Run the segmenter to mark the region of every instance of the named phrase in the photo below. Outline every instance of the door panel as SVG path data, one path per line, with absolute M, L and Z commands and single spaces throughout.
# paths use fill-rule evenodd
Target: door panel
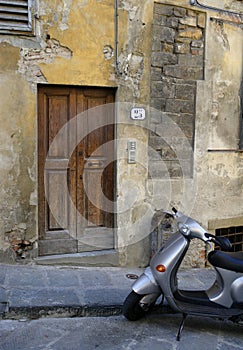
M 38 99 L 38 144 L 39 186 L 39 255 L 71 253 L 85 251 L 114 248 L 114 217 L 113 213 L 114 201 L 114 167 L 113 163 L 114 149 L 114 112 L 112 103 L 114 99 L 114 92 L 110 89 L 92 88 L 44 87 L 39 88 Z

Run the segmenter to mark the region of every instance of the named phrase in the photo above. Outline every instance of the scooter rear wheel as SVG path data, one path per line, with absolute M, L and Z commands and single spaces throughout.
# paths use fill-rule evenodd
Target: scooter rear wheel
M 141 306 L 140 301 L 143 299 L 144 295 L 140 295 L 133 291 L 127 296 L 127 297 L 124 303 L 123 308 L 123 314 L 128 320 L 133 321 L 139 320 L 152 310 L 153 306 L 154 306 L 155 302 L 148 306 L 146 309 Z

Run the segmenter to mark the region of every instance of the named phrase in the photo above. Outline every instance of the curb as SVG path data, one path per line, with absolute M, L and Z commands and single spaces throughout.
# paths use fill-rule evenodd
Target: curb
M 69 317 L 102 317 L 117 316 L 122 315 L 122 305 L 101 305 L 67 306 L 63 306 L 58 305 L 52 306 L 44 306 L 22 307 L 8 307 L 8 305 L 5 305 L 5 309 L 0 308 L 0 319 L 10 319 L 14 320 L 27 319 L 38 319 L 44 317 L 51 317 L 55 318 L 62 317 L 62 318 Z

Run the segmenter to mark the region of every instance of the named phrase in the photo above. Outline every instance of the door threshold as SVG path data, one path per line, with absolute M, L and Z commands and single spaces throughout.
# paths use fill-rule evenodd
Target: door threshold
M 74 266 L 97 267 L 119 267 L 119 254 L 117 250 L 101 250 L 103 251 L 84 252 L 80 253 L 66 254 L 55 255 L 41 256 L 34 260 L 36 264 L 41 265 L 61 265 Z

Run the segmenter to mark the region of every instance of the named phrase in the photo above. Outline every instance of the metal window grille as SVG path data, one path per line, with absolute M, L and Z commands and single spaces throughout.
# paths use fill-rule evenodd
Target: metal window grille
M 0 0 L 0 33 L 9 33 L 14 32 L 12 33 L 21 32 L 19 33 L 28 32 L 32 32 L 31 0 Z
M 232 245 L 233 249 L 234 252 L 243 251 L 243 226 L 240 226 L 236 227 L 222 228 L 216 229 L 216 236 L 222 236 L 227 237 L 230 241 Z

